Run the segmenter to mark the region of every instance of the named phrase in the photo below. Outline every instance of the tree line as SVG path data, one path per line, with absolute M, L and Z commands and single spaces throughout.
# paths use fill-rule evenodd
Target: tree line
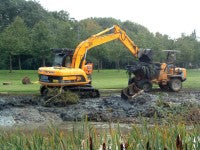
M 78 44 L 92 35 L 116 24 L 123 28 L 131 39 L 141 48 L 145 48 L 152 49 L 154 54 L 154 62 L 164 62 L 166 55 L 162 50 L 173 49 L 179 50 L 182 52 L 177 55 L 177 59 L 176 64 L 180 66 L 198 68 L 200 64 L 200 43 L 197 39 L 195 30 L 189 35 L 182 34 L 180 38 L 174 39 L 170 38 L 168 35 L 159 33 L 151 33 L 146 27 L 130 21 L 122 21 L 112 18 L 90 18 L 79 21 L 73 18 L 70 18 L 70 14 L 65 11 L 46 11 L 37 1 L 13 0 L 1 0 L 0 5 L 0 50 L 1 54 L 0 57 L 0 69 L 37 69 L 41 66 L 48 66 L 52 65 L 53 54 L 51 48 L 66 48 L 75 49 Z M 88 52 L 87 59 L 94 63 L 96 69 L 124 68 L 127 64 L 131 64 L 136 60 L 124 46 L 118 41 L 113 41 L 94 48 Z

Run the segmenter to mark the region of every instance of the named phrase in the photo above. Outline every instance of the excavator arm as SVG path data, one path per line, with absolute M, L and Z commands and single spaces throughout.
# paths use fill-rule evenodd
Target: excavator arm
M 103 31 L 90 37 L 86 40 L 80 43 L 75 50 L 72 60 L 72 62 L 71 67 L 74 68 L 82 68 L 82 67 L 84 64 L 84 62 L 82 63 L 81 64 L 82 60 L 87 53 L 87 51 L 96 46 L 112 41 L 118 39 L 124 44 L 133 55 L 133 56 L 138 57 L 139 48 L 135 45 L 135 44 L 128 36 L 125 31 L 120 28 L 119 26 L 115 25 L 113 27 L 106 29 Z M 113 33 L 107 33 L 111 31 L 113 31 Z

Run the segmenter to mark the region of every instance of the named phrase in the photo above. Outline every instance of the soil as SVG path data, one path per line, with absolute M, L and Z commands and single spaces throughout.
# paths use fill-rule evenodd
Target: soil
M 93 99 L 82 99 L 76 104 L 72 104 L 65 106 L 61 107 L 56 106 L 46 107 L 42 104 L 43 98 L 39 96 L 29 95 L 0 95 L 0 127 L 19 127 L 26 126 L 30 127 L 35 126 L 49 125 L 49 123 L 59 124 L 63 124 L 67 121 L 81 121 L 87 116 L 89 121 L 100 122 L 106 122 L 110 121 L 115 122 L 121 122 L 126 123 L 133 122 L 138 123 L 141 116 L 150 119 L 155 118 L 155 113 L 158 118 L 162 119 L 170 116 L 169 114 L 175 115 L 179 115 L 183 116 L 187 120 L 200 122 L 200 91 L 188 91 L 184 90 L 176 93 L 172 92 L 167 92 L 156 91 L 149 93 L 144 93 L 139 95 L 132 100 L 122 100 L 119 93 L 110 94 L 111 95 Z

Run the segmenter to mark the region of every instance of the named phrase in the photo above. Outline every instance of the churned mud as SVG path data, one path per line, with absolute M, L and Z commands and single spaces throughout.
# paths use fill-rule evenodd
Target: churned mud
M 66 106 L 54 106 L 48 107 L 43 105 L 43 98 L 39 96 L 25 95 L 18 96 L 14 95 L 0 95 L 0 127 L 34 126 L 48 125 L 50 123 L 57 124 L 61 124 L 67 121 L 82 121 L 86 115 L 89 121 L 100 122 L 107 122 L 107 121 L 128 123 L 131 122 L 138 122 L 138 117 L 144 117 L 148 119 L 154 118 L 155 116 L 162 119 L 167 117 L 176 115 L 180 115 L 186 118 L 186 120 L 200 122 L 200 91 L 182 91 L 177 93 L 171 92 L 166 93 L 159 91 L 155 91 L 157 92 L 145 93 L 139 95 L 132 100 L 125 100 L 121 99 L 120 94 L 116 93 L 109 96 L 102 97 L 93 99 L 82 99 L 76 104 L 70 104 Z

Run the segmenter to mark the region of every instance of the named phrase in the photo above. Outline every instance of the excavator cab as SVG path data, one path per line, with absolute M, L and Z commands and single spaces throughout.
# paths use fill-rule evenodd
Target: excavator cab
M 65 48 L 55 48 L 57 49 L 52 49 L 55 56 L 54 57 L 53 66 L 56 67 L 66 67 L 70 68 L 71 66 L 72 58 L 73 54 L 73 50 Z
M 72 59 L 73 55 L 73 50 L 65 48 L 59 48 L 55 49 L 52 49 L 55 56 L 54 55 L 54 59 L 53 66 L 56 67 L 65 67 L 70 68 L 71 66 Z M 85 63 L 82 68 L 87 75 L 91 75 L 93 71 L 93 63 L 89 62 L 83 62 Z

